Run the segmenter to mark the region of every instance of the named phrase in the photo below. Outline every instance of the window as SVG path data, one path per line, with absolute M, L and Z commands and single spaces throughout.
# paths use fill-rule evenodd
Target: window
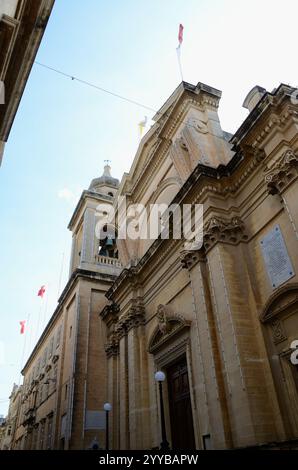
M 56 342 L 56 350 L 59 347 L 61 338 L 61 332 L 62 326 L 60 325 L 57 331 Z
M 49 395 L 50 385 L 50 380 L 49 380 L 50 378 L 48 374 L 45 384 L 45 399 L 47 399 Z
M 35 426 L 32 433 L 32 444 L 31 448 L 32 450 L 36 450 L 37 443 L 38 431 L 38 425 L 35 425 Z
M 52 337 L 50 341 L 49 346 L 48 357 L 51 358 L 53 351 L 54 337 Z
M 44 441 L 45 426 L 45 422 L 44 419 L 41 423 L 40 428 L 39 444 L 39 448 L 42 449 L 43 449 Z
M 66 401 L 67 397 L 68 391 L 68 386 L 66 383 L 65 388 L 64 398 Z
M 37 406 L 39 406 L 41 404 L 42 400 L 43 387 L 42 383 L 40 383 L 39 388 L 37 394 L 37 398 L 36 403 L 37 401 Z
M 41 358 L 39 358 L 37 363 L 36 374 L 37 378 L 39 376 L 41 367 Z
M 69 338 L 71 338 L 72 334 L 72 326 L 70 326 L 69 333 Z
M 47 349 L 45 349 L 43 356 L 42 362 L 42 366 L 43 368 L 46 364 L 47 358 Z
M 53 371 L 53 376 L 51 382 L 51 392 L 54 392 L 55 388 L 56 390 L 57 383 L 58 371 L 58 367 L 56 364 Z
M 61 430 L 60 432 L 61 438 L 65 438 L 66 434 L 67 417 L 67 414 L 65 414 L 61 416 Z
M 53 420 L 53 416 L 50 416 L 48 419 L 47 439 L 47 449 L 51 449 L 52 443 L 52 436 Z
M 118 258 L 117 240 L 117 232 L 116 234 L 114 228 L 105 225 L 102 227 L 102 231 L 100 235 L 100 238 L 98 250 L 98 254 L 101 258 L 102 257 Z

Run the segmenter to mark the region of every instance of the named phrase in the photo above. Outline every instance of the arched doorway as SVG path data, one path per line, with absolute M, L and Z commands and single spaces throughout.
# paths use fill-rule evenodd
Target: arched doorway
M 187 363 L 186 355 L 183 355 L 166 369 L 170 416 L 172 448 L 175 449 L 195 449 L 195 443 L 192 411 Z
M 298 340 L 298 284 L 288 284 L 275 292 L 268 301 L 264 309 L 260 318 L 264 328 L 265 339 L 268 355 L 278 399 L 282 418 L 288 439 L 294 438 L 298 438 L 298 367 L 292 364 L 290 358 L 292 351 L 291 344 L 294 340 Z
M 183 315 L 173 314 L 168 306 L 163 305 L 159 305 L 157 315 L 158 325 L 152 335 L 149 344 L 149 352 L 154 355 L 154 360 L 156 369 L 162 369 L 166 375 L 166 386 L 164 390 L 165 394 L 164 399 L 166 403 L 166 412 L 172 450 L 192 449 L 196 449 L 193 415 L 193 410 L 191 394 L 191 379 L 189 357 L 189 334 L 190 322 L 185 320 Z

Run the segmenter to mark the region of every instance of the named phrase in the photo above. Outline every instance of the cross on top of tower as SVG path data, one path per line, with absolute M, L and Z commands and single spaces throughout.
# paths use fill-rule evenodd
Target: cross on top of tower
M 110 169 L 111 170 L 110 164 L 110 160 L 106 159 L 108 160 L 104 160 L 104 164 L 105 163 L 103 176 L 107 176 L 111 177 Z

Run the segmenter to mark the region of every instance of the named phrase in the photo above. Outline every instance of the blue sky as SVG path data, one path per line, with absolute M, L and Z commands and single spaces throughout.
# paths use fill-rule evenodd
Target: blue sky
M 22 356 L 24 363 L 41 329 L 41 323 L 37 329 L 40 310 L 45 323 L 56 306 L 63 253 L 64 259 L 60 292 L 67 279 L 70 241 L 67 225 L 80 192 L 89 185 L 92 178 L 101 174 L 104 159 L 112 160 L 112 174 L 120 179 L 124 171 L 128 171 L 138 144 L 138 123 L 146 115 L 151 119 L 152 113 L 34 65 L 6 148 L 0 173 L 1 259 L 0 310 L 0 413 L 5 414 L 13 382 L 18 383 Z M 223 128 L 231 133 L 237 129 L 248 113 L 241 106 L 248 91 L 257 84 L 271 90 L 282 82 L 297 86 L 296 33 L 298 8 L 295 0 L 241 2 L 234 0 L 113 0 L 57 0 L 36 60 L 158 109 L 181 81 L 176 56 L 178 25 L 183 22 L 185 28 L 182 55 L 184 80 L 194 83 L 201 81 L 222 90 L 223 94 L 219 112 Z M 27 318 L 30 313 L 30 323 L 24 352 L 24 337 L 19 334 L 19 321 Z M 42 284 L 48 284 L 47 297 L 42 304 L 36 292 Z

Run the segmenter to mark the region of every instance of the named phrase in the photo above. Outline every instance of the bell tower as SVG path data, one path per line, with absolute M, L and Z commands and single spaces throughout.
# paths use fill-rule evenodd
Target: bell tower
M 72 232 L 72 244 L 69 275 L 71 275 L 77 268 L 85 270 L 117 275 L 119 272 L 120 264 L 118 260 L 118 254 L 115 236 L 106 229 L 106 234 L 99 236 L 96 232 L 96 225 L 99 217 L 98 206 L 108 207 L 113 205 L 119 186 L 119 180 L 111 176 L 111 167 L 106 159 L 103 174 L 99 177 L 92 180 L 88 190 L 84 190 L 76 207 L 68 227 Z

